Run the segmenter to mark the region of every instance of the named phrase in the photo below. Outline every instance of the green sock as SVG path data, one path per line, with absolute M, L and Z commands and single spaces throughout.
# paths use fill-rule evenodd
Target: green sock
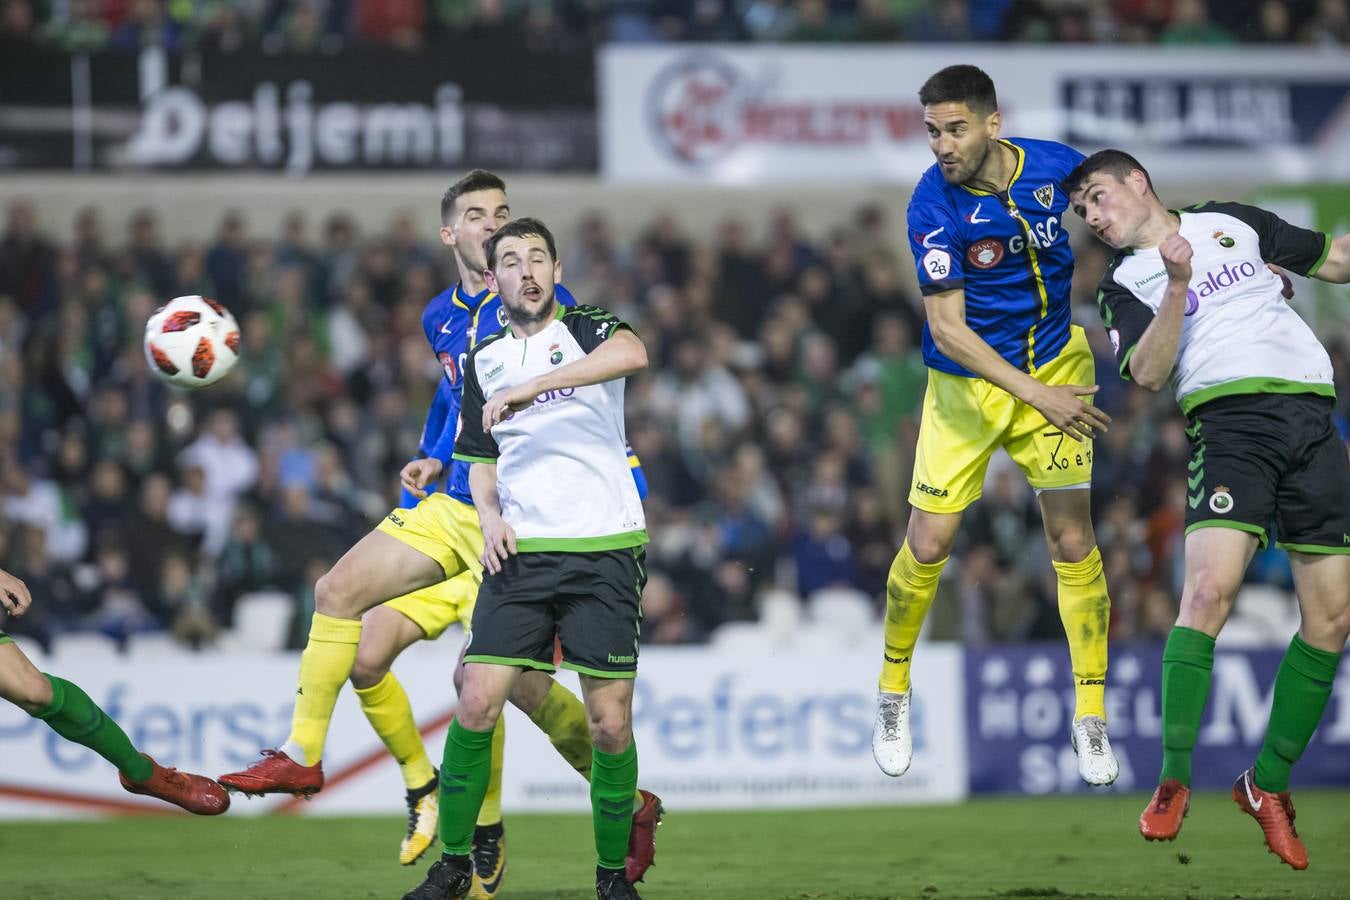
M 1159 781 L 1175 779 L 1188 786 L 1191 781 L 1191 754 L 1195 745 L 1210 687 L 1215 639 L 1199 631 L 1176 625 L 1170 632 L 1163 655 L 1162 719 L 1163 759 Z
M 439 831 L 446 855 L 467 855 L 470 851 L 478 814 L 485 795 L 490 773 L 493 729 L 479 732 L 465 729 L 456 718 L 451 724 L 445 744 L 439 784 Z
M 61 678 L 44 673 L 52 688 L 52 700 L 46 708 L 34 714 L 63 738 L 90 748 L 112 764 L 131 781 L 139 782 L 148 779 L 153 771 L 152 763 L 134 747 L 125 732 L 78 686 Z
M 638 778 L 636 742 L 630 741 L 629 747 L 616 755 L 593 748 L 590 797 L 592 805 L 595 842 L 599 866 L 608 869 L 624 869 L 633 815 L 633 800 Z
M 1331 694 L 1340 654 L 1315 648 L 1306 643 L 1296 634 L 1291 641 L 1276 676 L 1271 712 L 1265 738 L 1255 764 L 1255 779 L 1259 788 L 1278 793 L 1288 790 L 1291 767 L 1301 756 L 1316 729 Z

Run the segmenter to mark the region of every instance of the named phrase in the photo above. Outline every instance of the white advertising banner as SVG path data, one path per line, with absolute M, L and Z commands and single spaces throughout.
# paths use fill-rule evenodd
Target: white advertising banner
M 796 807 L 954 801 L 967 792 L 962 654 L 958 646 L 927 645 L 916 661 L 915 678 L 926 687 L 915 703 L 915 766 L 900 780 L 880 775 L 871 757 L 870 740 L 877 662 L 873 654 L 737 656 L 696 648 L 646 650 L 636 685 L 634 717 L 643 786 L 659 792 L 671 809 Z M 80 685 L 122 725 L 136 745 L 162 763 L 214 776 L 239 769 L 286 738 L 299 655 L 231 656 L 210 655 L 151 658 L 60 659 L 40 666 Z M 0 706 L 0 817 L 64 817 L 144 810 L 155 803 L 120 790 L 114 769 L 85 747 L 70 743 L 8 703 Z M 274 813 L 402 813 L 404 788 L 396 766 L 362 715 L 350 688 L 340 696 L 324 762 L 327 786 L 311 803 L 286 797 L 234 798 L 230 815 Z M 583 810 L 589 807 L 587 787 L 524 715 L 509 710 L 503 805 L 508 810 Z M 434 760 L 438 764 L 455 699 L 450 676 L 459 644 L 452 637 L 418 646 L 396 665 Z M 565 672 L 563 681 L 576 690 L 575 676 Z
M 971 62 L 989 72 L 998 90 L 1005 134 L 1064 141 L 1086 152 L 1111 145 L 1126 149 L 1162 178 L 1259 178 L 1265 181 L 1350 178 L 1350 51 L 1186 48 L 1004 48 L 987 45 L 869 46 L 611 45 L 600 51 L 597 69 L 602 173 L 612 180 L 716 183 L 914 181 L 932 162 L 917 92 L 929 75 L 948 65 Z

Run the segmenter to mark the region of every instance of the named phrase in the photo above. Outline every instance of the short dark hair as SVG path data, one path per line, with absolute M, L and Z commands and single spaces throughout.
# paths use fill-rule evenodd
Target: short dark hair
M 544 238 L 551 260 L 558 260 L 554 236 L 544 223 L 536 218 L 523 217 L 511 221 L 493 233 L 485 242 L 486 262 L 489 269 L 495 269 L 497 249 L 501 241 L 508 237 L 538 236 Z
M 465 194 L 485 190 L 499 190 L 505 192 L 506 186 L 503 180 L 492 172 L 482 169 L 474 169 L 449 186 L 442 197 L 441 204 L 441 219 L 443 224 L 449 224 L 456 199 Z
M 996 90 L 992 79 L 981 69 L 972 65 L 953 65 L 942 69 L 930 77 L 921 87 L 918 95 L 921 105 L 926 106 L 947 102 L 963 102 L 973 111 L 985 117 L 998 110 Z
M 1139 170 L 1144 176 L 1149 192 L 1156 195 L 1149 173 L 1135 157 L 1119 149 L 1107 148 L 1096 152 L 1079 163 L 1064 180 L 1063 188 L 1068 196 L 1077 192 L 1092 175 L 1103 172 L 1111 175 L 1121 182 L 1125 181 L 1131 171 Z

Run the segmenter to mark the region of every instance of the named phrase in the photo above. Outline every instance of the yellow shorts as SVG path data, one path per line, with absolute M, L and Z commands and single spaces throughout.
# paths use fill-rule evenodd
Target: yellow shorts
M 989 460 L 994 451 L 1002 446 L 1023 471 L 1034 489 L 1052 489 L 1090 485 L 1092 468 L 1092 441 L 1079 442 L 1050 425 L 1041 413 L 985 379 L 961 377 L 930 369 L 909 500 L 912 506 L 933 513 L 958 513 L 980 497 Z M 1034 371 L 1034 377 L 1049 385 L 1095 384 L 1095 364 L 1083 329 L 1072 325 L 1069 340 L 1057 358 Z
M 475 508 L 436 492 L 420 502 L 414 508 L 395 510 L 378 525 L 378 529 L 437 561 L 446 575 L 446 580 L 388 601 L 386 605 L 400 612 L 419 626 L 429 639 L 436 639 L 449 625 L 459 622 L 469 627 L 482 575 L 480 556 L 484 545 Z

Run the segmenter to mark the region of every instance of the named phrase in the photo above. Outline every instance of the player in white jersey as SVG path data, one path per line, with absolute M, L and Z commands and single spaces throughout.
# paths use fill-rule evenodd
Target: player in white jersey
M 562 272 L 553 236 L 541 221 L 520 218 L 500 228 L 486 241 L 487 284 L 499 294 L 510 325 L 472 349 L 464 366 L 464 400 L 453 458 L 470 462 L 469 485 L 482 527 L 484 579 L 476 602 L 457 714 L 449 732 L 440 783 L 442 857 L 405 900 L 457 898 L 470 888 L 473 827 L 487 782 L 493 728 L 516 681 L 527 670 L 553 671 L 554 634 L 562 645 L 563 666 L 579 673 L 593 741 L 591 795 L 597 859 L 596 888 L 600 900 L 639 898 L 625 874 L 624 860 L 633 816 L 637 769 L 631 710 L 638 652 L 646 534 L 641 502 L 629 471 L 623 417 L 624 379 L 647 366 L 645 346 L 629 327 L 601 308 L 582 306 L 563 308 L 554 297 Z
M 1260 823 L 1269 848 L 1294 869 L 1308 866 L 1308 851 L 1296 833 L 1288 777 L 1321 719 L 1350 629 L 1350 463 L 1333 421 L 1334 377 L 1328 355 L 1309 327 L 1285 301 L 1281 277 L 1268 269 L 1268 263 L 1332 283 L 1350 283 L 1350 234 L 1336 238 L 1290 225 L 1266 210 L 1235 203 L 1210 203 L 1177 211 L 1164 208 L 1140 162 L 1119 150 L 1104 150 L 1084 160 L 1065 181 L 1074 208 L 1101 239 L 1119 250 L 1100 284 L 1099 303 L 1124 377 L 1156 392 L 1169 383 L 1188 419 L 1192 454 L 1187 471 L 1185 578 L 1178 619 L 1164 650 L 1162 719 L 1163 763 L 1158 787 L 1140 819 L 1141 834 L 1150 841 L 1176 838 L 1190 802 L 1191 758 L 1209 689 L 1216 637 L 1225 622 L 1254 552 L 1275 532 L 1278 545 L 1289 552 L 1302 619 L 1277 674 L 1266 735 L 1254 766 L 1239 775 L 1231 793 L 1236 804 Z

